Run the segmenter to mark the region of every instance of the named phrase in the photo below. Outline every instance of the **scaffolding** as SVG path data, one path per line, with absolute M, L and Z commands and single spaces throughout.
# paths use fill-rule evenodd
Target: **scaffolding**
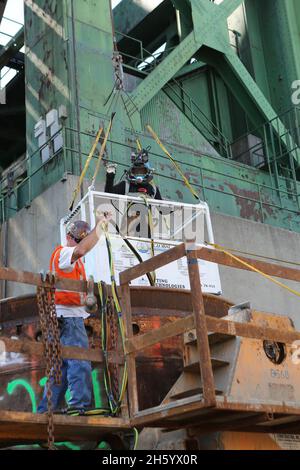
M 121 273 L 119 290 L 126 327 L 125 355 L 111 351 L 109 361 L 122 364 L 126 361 L 128 369 L 128 398 L 124 401 L 119 417 L 70 417 L 55 415 L 54 422 L 58 439 L 79 440 L 98 440 L 102 437 L 125 431 L 133 427 L 158 427 L 166 429 L 196 429 L 203 433 L 224 430 L 265 433 L 300 433 L 300 402 L 295 398 L 287 402 L 268 398 L 252 400 L 236 400 L 217 390 L 214 381 L 214 372 L 227 366 L 227 359 L 215 359 L 211 354 L 211 349 L 216 343 L 229 342 L 237 338 L 274 342 L 284 344 L 289 350 L 286 356 L 286 361 L 290 361 L 293 342 L 300 340 L 300 333 L 290 328 L 284 329 L 258 325 L 252 322 L 246 324 L 226 318 L 217 318 L 206 314 L 203 298 L 197 260 L 202 259 L 232 268 L 251 270 L 251 266 L 271 276 L 300 282 L 300 270 L 275 264 L 244 258 L 240 258 L 248 267 L 233 259 L 220 250 L 181 244 L 170 250 Z M 183 257 L 187 257 L 191 288 L 189 299 L 191 313 L 183 318 L 146 333 L 134 336 L 132 322 L 132 309 L 131 305 L 132 289 L 138 290 L 138 287 L 130 288 L 130 282 L 145 273 Z M 160 405 L 140 410 L 137 388 L 138 378 L 136 371 L 135 357 L 138 352 L 173 336 L 189 334 L 186 347 L 194 346 L 193 354 L 185 357 L 181 380 L 175 384 Z M 47 416 L 11 411 L 0 411 L 0 443 L 7 445 L 44 441 L 47 434 Z M 12 351 L 43 356 L 43 345 L 26 340 L 15 340 L 2 335 L 0 339 L 7 352 Z M 7 268 L 0 268 L 0 279 L 38 286 L 49 287 L 38 274 L 17 271 Z M 79 348 L 63 347 L 62 352 L 63 357 L 90 360 L 99 362 L 103 361 L 102 350 L 83 350 Z M 86 281 L 75 281 L 56 278 L 56 288 L 81 292 L 85 292 L 87 288 Z M 198 378 L 196 384 L 184 379 L 185 374 L 192 374 Z M 167 290 L 168 296 L 173 298 L 180 297 L 180 292 Z M 149 287 L 149 295 L 155 295 L 157 288 Z M 299 365 L 290 365 L 298 373 Z M 159 294 L 163 295 L 163 289 L 159 289 Z M 268 314 L 262 314 L 264 319 Z

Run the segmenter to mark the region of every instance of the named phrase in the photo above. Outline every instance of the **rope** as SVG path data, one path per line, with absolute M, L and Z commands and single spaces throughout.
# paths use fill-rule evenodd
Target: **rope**
M 92 186 L 94 186 L 98 172 L 99 172 L 100 166 L 101 161 L 106 148 L 106 146 L 110 132 L 111 132 L 113 121 L 114 118 L 116 113 L 114 112 L 113 112 L 110 119 L 109 123 L 100 151 L 97 163 L 95 170 L 94 175 L 92 179 Z
M 199 196 L 195 190 L 193 188 L 176 161 L 171 155 L 161 141 L 150 125 L 147 125 L 146 127 L 156 142 L 167 156 L 170 160 L 173 165 L 182 178 L 184 183 L 194 197 L 198 200 L 200 200 Z
M 135 438 L 133 449 L 134 450 L 138 449 L 137 448 L 139 436 L 138 430 L 135 428 L 133 428 L 134 432 Z
M 293 289 L 279 281 L 275 279 L 271 276 L 267 274 L 243 260 L 236 256 L 231 253 L 230 251 L 226 250 L 221 246 L 217 244 L 207 243 L 209 245 L 213 247 L 222 252 L 241 264 L 245 266 L 251 270 L 259 274 L 270 281 L 279 286 L 285 289 L 298 297 L 300 297 L 300 292 L 297 291 Z
M 118 412 L 122 403 L 126 389 L 128 380 L 127 367 L 125 362 L 120 393 L 119 398 L 115 401 L 113 397 L 111 378 L 109 373 L 107 353 L 106 347 L 107 343 L 105 323 L 103 317 L 107 318 L 106 313 L 102 318 L 102 348 L 105 353 L 106 365 L 105 386 L 112 414 L 116 415 Z M 113 298 L 114 305 L 118 318 L 119 329 L 121 334 L 122 344 L 123 349 L 125 352 L 125 329 L 120 302 L 117 291 L 117 287 L 115 279 L 115 270 L 110 239 L 107 226 L 106 224 L 102 224 L 102 229 L 105 236 L 106 243 L 109 260 L 109 264 L 111 279 L 112 298 Z M 100 299 L 103 299 L 102 283 L 98 283 L 98 286 Z
M 145 206 L 147 207 L 148 217 L 148 228 L 149 228 L 151 243 L 150 241 L 151 254 L 153 258 L 155 255 L 155 250 L 154 246 L 153 233 L 154 229 L 153 222 L 152 211 L 147 199 L 142 193 L 141 196 L 144 201 Z M 155 271 L 151 273 L 151 276 L 153 280 L 153 284 L 155 287 L 156 279 L 156 275 Z
M 122 233 L 120 229 L 116 223 L 111 220 L 110 221 L 110 222 L 115 228 L 117 232 L 121 237 L 127 246 L 140 263 L 141 263 L 144 261 L 137 250 L 135 248 L 130 242 Z M 151 273 L 146 273 L 146 275 L 148 279 L 151 286 L 155 286 L 155 282 L 152 277 Z M 127 212 L 129 209 L 128 207 Z
M 257 258 L 266 259 L 264 260 L 274 261 L 280 263 L 289 264 L 291 265 L 300 267 L 300 263 L 284 260 L 283 260 L 279 258 L 270 257 L 263 255 L 251 252 L 240 250 L 234 249 L 236 248 L 222 246 L 222 248 L 227 250 L 231 252 L 238 253 L 248 256 L 252 256 Z M 209 245 L 208 241 L 207 243 L 206 241 L 205 244 Z
M 83 180 L 85 176 L 91 161 L 94 155 L 96 148 L 98 144 L 103 131 L 103 127 L 100 127 L 97 134 L 88 157 L 85 164 L 84 168 L 80 176 L 77 187 L 74 191 L 73 196 L 69 209 L 71 212 L 73 209 L 74 204 L 83 182 Z

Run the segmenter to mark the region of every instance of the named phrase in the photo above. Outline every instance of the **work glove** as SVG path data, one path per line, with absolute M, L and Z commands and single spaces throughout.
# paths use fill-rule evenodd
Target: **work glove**
M 108 164 L 106 167 L 106 172 L 109 174 L 116 174 L 116 170 L 117 166 L 116 164 Z

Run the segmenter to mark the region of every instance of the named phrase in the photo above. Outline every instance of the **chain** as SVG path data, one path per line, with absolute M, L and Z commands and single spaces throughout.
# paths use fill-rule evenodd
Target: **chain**
M 124 80 L 123 61 L 122 55 L 115 51 L 112 59 L 113 65 L 115 72 L 115 89 L 118 90 L 123 90 L 124 88 L 123 82 Z
M 108 303 L 108 318 L 110 334 L 110 349 L 115 352 L 117 352 L 118 346 L 118 318 L 115 309 L 114 303 L 112 297 L 110 297 Z M 112 376 L 112 391 L 116 404 L 119 399 L 119 371 L 116 362 L 111 365 Z
M 55 305 L 55 286 L 54 288 L 55 279 L 54 275 L 47 274 L 45 280 L 42 275 L 42 282 L 48 281 L 51 287 L 43 285 L 37 287 L 37 298 L 39 317 L 43 340 L 46 363 L 46 373 L 47 377 L 46 390 L 48 414 L 48 424 L 47 428 L 48 434 L 48 450 L 55 450 L 53 407 L 52 402 L 52 391 L 51 386 L 52 382 L 58 386 L 61 382 L 61 366 L 62 362 L 61 355 L 61 350 L 60 337 Z

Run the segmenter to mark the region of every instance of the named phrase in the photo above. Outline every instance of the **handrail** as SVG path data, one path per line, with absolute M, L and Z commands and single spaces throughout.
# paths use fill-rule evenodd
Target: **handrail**
M 217 137 L 217 144 L 221 146 L 223 150 L 225 158 L 231 158 L 231 153 L 227 150 L 230 149 L 230 144 L 228 140 L 225 135 L 223 135 L 219 128 L 210 120 L 184 89 L 179 82 L 174 79 L 171 80 L 178 86 L 180 90 L 188 99 L 190 106 L 184 99 L 168 82 L 164 90 L 168 97 L 178 106 L 178 104 L 170 95 L 166 90 L 166 87 L 169 87 L 172 91 L 178 98 L 181 102 L 184 107 L 188 108 L 191 113 L 191 119 L 189 116 L 184 110 L 180 108 L 185 115 L 195 126 L 202 134 L 203 132 L 195 122 L 193 118 L 197 119 L 201 125 L 210 136 L 212 140 L 209 140 L 212 146 L 215 146 L 216 139 Z M 197 108 L 196 109 L 207 122 L 207 124 L 203 123 L 199 117 L 193 111 L 193 107 Z M 216 135 L 211 131 L 207 125 L 211 126 L 216 132 Z
M 261 216 L 261 221 L 265 222 L 264 208 L 268 207 L 285 211 L 291 214 L 299 214 L 299 207 L 293 207 L 294 202 L 285 203 L 281 199 L 279 204 L 273 197 L 275 193 L 285 197 L 285 201 L 291 198 L 299 198 L 300 183 L 286 177 L 282 177 L 282 182 L 294 182 L 294 188 L 292 192 L 291 189 L 286 190 L 281 186 L 279 190 L 271 184 L 273 183 L 268 184 L 264 182 L 257 182 L 254 177 L 252 182 L 257 188 L 258 197 L 256 199 L 250 195 L 234 194 L 228 190 L 209 186 L 202 177 L 203 173 L 206 173 L 206 178 L 210 175 L 216 176 L 219 175 L 228 178 L 234 182 L 239 181 L 245 182 L 245 180 L 237 175 L 229 175 L 216 169 L 212 169 L 190 163 L 191 167 L 199 170 L 201 178 L 198 183 L 194 183 L 203 191 L 202 199 L 210 202 L 210 198 L 205 197 L 205 192 L 209 191 L 210 194 L 215 193 L 220 193 L 229 198 L 235 197 L 236 198 L 259 204 Z M 20 162 L 19 166 L 26 164 L 28 167 L 28 174 L 25 179 L 13 187 L 13 191 L 17 191 L 26 184 L 30 186 L 31 177 L 43 170 L 44 167 L 59 157 L 63 151 L 62 157 L 64 162 L 64 174 L 67 170 L 67 153 L 73 154 L 78 158 L 79 153 L 77 149 L 69 145 L 65 145 L 64 149 L 53 155 L 47 162 L 39 164 L 37 168 L 31 173 L 30 167 L 34 164 L 32 158 L 36 158 L 41 153 L 39 148 L 30 156 Z M 63 127 L 62 131 L 65 133 L 65 142 L 69 141 L 78 131 L 70 127 Z M 2 207 L 2 220 L 6 220 L 5 209 L 8 195 L 3 195 L 0 199 L 0 203 Z M 237 168 L 244 164 L 242 164 L 229 159 L 226 164 Z M 130 144 L 121 143 L 114 140 L 109 140 L 112 143 L 130 148 Z M 81 134 L 94 139 L 94 134 L 82 131 Z M 151 154 L 164 160 L 165 156 L 152 151 Z M 213 160 L 222 161 L 220 156 L 208 155 Z M 31 190 L 28 189 L 29 194 L 28 199 L 28 204 L 31 204 Z M 170 176 L 165 177 L 179 182 L 179 180 Z M 87 157 L 87 153 L 83 152 L 82 155 Z M 19 210 L 7 207 L 8 210 Z M 253 172 L 259 171 L 253 168 Z M 187 162 L 179 161 L 183 164 Z M 267 193 L 267 197 L 263 195 Z M 249 171 L 251 167 L 248 167 Z

